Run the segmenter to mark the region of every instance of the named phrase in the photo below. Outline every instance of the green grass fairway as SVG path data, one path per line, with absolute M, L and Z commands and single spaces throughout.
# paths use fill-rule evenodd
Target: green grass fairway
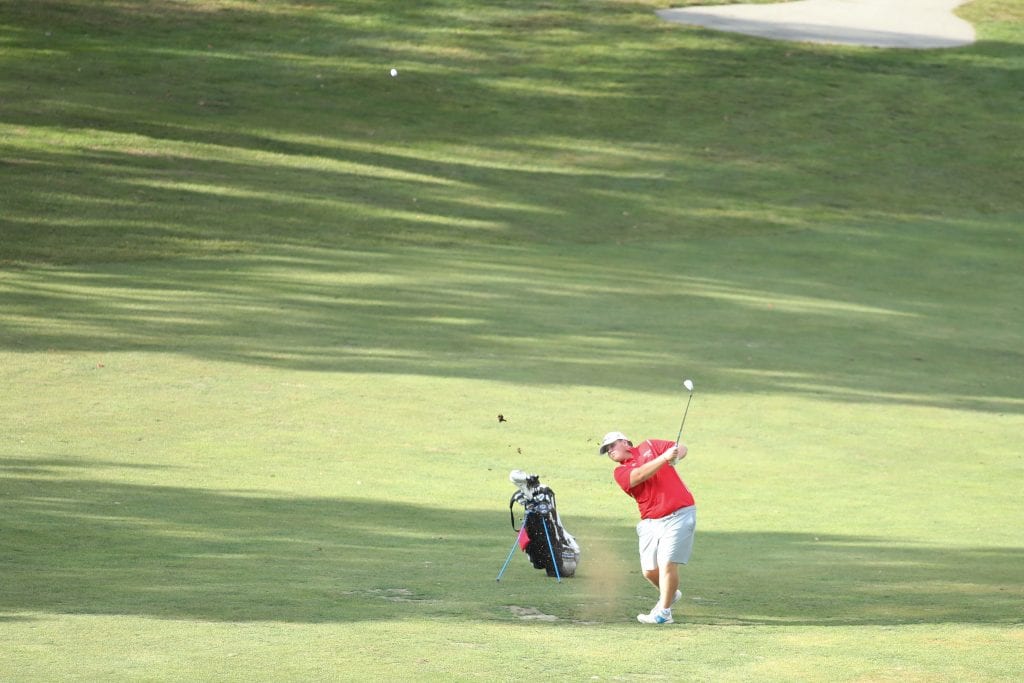
M 1019 681 L 1024 679 L 1024 503 L 1024 6 L 1015 0 L 975 0 L 957 11 L 976 25 L 980 42 L 963 50 L 903 51 L 783 44 L 662 23 L 649 0 L 0 0 L 0 679 L 15 681 L 289 681 L 322 680 Z M 673 439 L 685 404 L 684 377 L 695 380 L 682 473 L 698 499 L 698 537 L 672 627 L 642 627 L 634 619 L 656 599 L 638 572 L 634 504 L 617 489 L 595 445 L 606 430 Z M 564 523 L 584 548 L 577 576 L 556 584 L 516 552 L 501 582 L 494 581 L 511 547 L 509 470 L 536 471 L 556 492 Z

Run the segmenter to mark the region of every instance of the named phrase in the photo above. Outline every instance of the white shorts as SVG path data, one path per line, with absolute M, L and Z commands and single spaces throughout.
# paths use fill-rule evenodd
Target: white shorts
M 641 520 L 636 528 L 639 539 L 639 548 L 642 571 L 650 571 L 670 563 L 687 564 L 692 552 L 695 529 L 696 515 L 695 506 L 688 506 L 662 518 Z

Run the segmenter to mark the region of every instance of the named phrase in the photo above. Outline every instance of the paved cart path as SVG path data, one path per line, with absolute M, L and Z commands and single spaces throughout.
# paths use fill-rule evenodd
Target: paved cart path
M 955 47 L 975 43 L 975 32 L 972 25 L 954 14 L 953 10 L 968 0 L 802 0 L 775 4 L 747 4 L 660 10 L 657 14 L 668 21 L 777 40 L 919 49 Z

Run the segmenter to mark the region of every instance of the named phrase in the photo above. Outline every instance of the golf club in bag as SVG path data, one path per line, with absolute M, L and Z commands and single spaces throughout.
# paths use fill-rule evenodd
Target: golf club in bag
M 520 489 L 511 497 L 509 505 L 511 525 L 519 533 L 496 580 L 500 581 L 517 547 L 526 552 L 535 568 L 544 569 L 548 577 L 553 576 L 560 582 L 562 577 L 574 577 L 580 554 L 580 548 L 573 536 L 564 529 L 557 510 L 554 492 L 549 487 L 540 485 L 538 476 L 514 469 L 510 474 L 510 481 Z M 522 523 L 517 529 L 514 508 L 517 503 L 524 508 Z

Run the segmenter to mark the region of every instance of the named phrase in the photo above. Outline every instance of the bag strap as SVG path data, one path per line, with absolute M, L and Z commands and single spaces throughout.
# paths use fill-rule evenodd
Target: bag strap
M 509 507 L 510 515 L 510 522 L 513 529 L 518 532 L 520 529 L 516 528 L 513 507 L 513 506 L 517 499 L 521 494 L 517 491 L 510 499 Z

